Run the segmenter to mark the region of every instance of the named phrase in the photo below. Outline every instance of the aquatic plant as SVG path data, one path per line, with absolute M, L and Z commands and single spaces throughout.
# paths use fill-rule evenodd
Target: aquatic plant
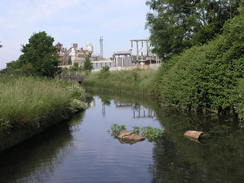
M 164 136 L 164 130 L 160 128 L 154 128 L 149 126 L 145 127 L 142 127 L 134 126 L 132 130 L 131 131 L 136 134 L 143 136 L 149 140 L 147 141 L 159 143 L 162 139 Z M 126 129 L 125 125 L 123 125 L 113 124 L 111 128 L 111 132 L 112 136 L 117 137 L 122 130 L 126 130 Z
M 141 127 L 135 126 L 133 128 L 133 132 L 137 134 L 139 134 L 145 137 L 146 138 L 151 142 L 158 142 L 163 138 L 164 134 L 164 130 L 160 128 L 154 128 L 149 126 L 145 127 Z
M 126 129 L 125 125 L 123 125 L 113 124 L 111 128 L 111 135 L 115 137 L 117 137 L 122 130 L 126 130 Z

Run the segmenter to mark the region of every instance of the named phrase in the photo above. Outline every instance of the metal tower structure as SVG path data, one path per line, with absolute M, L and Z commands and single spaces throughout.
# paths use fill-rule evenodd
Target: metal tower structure
M 100 38 L 100 57 L 103 58 L 103 40 L 104 40 L 102 36 Z

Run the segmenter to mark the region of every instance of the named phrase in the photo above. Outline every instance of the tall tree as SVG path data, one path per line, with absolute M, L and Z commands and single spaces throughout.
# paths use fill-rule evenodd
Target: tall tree
M 238 14 L 238 7 L 243 4 L 242 0 L 148 0 L 147 4 L 150 8 L 153 11 L 147 15 L 147 26 L 151 33 L 151 41 L 154 47 L 154 52 L 158 54 L 162 58 L 167 58 L 174 54 L 180 53 L 183 49 L 188 48 L 192 46 L 197 44 L 201 44 L 205 43 L 213 38 L 216 34 L 221 33 L 223 24 L 230 18 Z
M 18 58 L 20 59 L 16 62 L 19 62 L 21 66 L 21 69 L 30 74 L 37 75 L 41 76 L 54 77 L 57 72 L 59 72 L 58 63 L 58 58 L 57 56 L 55 47 L 53 46 L 54 38 L 51 38 L 53 37 L 47 35 L 46 32 L 40 32 L 32 35 L 27 44 L 23 46 L 21 51 L 24 53 Z
M 83 68 L 85 71 L 89 71 L 90 72 L 93 68 L 92 64 L 89 57 L 86 57 Z

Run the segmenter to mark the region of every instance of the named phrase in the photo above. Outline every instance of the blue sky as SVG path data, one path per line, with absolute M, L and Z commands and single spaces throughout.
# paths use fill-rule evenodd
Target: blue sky
M 12 60 L 16 60 L 21 53 L 20 50 L 22 45 L 27 43 L 28 39 L 34 32 L 45 31 L 55 38 L 55 42 L 59 42 L 63 43 L 65 47 L 69 47 L 74 42 L 78 43 L 80 47 L 91 42 L 95 47 L 95 52 L 98 52 L 99 48 L 99 37 L 104 36 L 104 52 L 107 57 L 111 56 L 114 51 L 119 50 L 128 50 L 130 47 L 130 39 L 148 38 L 149 34 L 147 30 L 145 30 L 146 16 L 149 9 L 145 4 L 146 0 L 0 0 L 0 40 L 4 47 L 0 49 L 0 68 L 4 68 L 6 63 Z

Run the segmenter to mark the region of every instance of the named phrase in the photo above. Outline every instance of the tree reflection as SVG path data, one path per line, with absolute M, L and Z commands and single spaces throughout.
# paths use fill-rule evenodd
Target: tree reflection
M 158 114 L 160 120 L 166 131 L 166 137 L 161 144 L 155 144 L 153 151 L 153 158 L 154 162 L 152 170 L 153 176 L 152 182 L 163 182 L 167 183 L 184 182 L 221 183 L 239 183 L 243 182 L 244 163 L 243 142 L 244 135 L 242 131 L 236 129 L 231 125 L 227 125 L 215 119 L 215 120 L 208 118 L 203 118 L 191 115 L 176 113 L 171 110 L 162 110 L 162 108 Z M 183 131 L 187 129 L 194 129 L 209 130 L 213 138 L 206 139 L 203 144 L 194 143 L 183 137 Z

